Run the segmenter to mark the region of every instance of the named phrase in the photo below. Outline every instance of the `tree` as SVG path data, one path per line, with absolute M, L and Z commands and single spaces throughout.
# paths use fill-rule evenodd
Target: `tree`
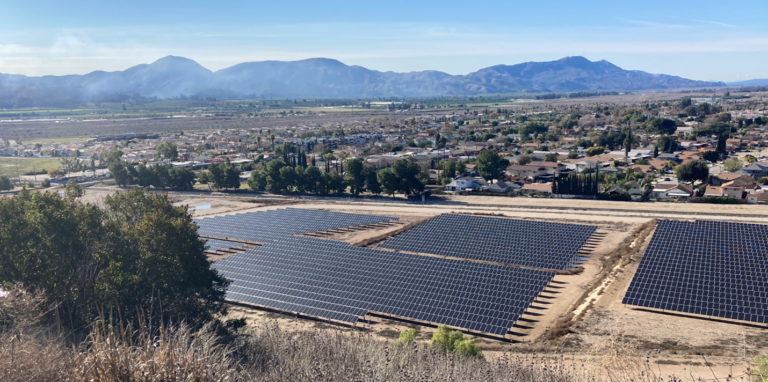
M 377 174 L 377 179 L 385 193 L 393 196 L 399 189 L 399 181 L 393 170 L 389 168 L 381 169 Z
M 592 146 L 594 147 L 589 147 L 586 151 L 586 156 L 589 157 L 597 155 L 603 154 L 605 150 L 604 147 L 600 146 Z
M 519 156 L 518 156 L 516 161 L 518 165 L 526 165 L 530 163 L 534 160 L 534 157 L 529 155 L 521 155 Z
M 742 169 L 743 167 L 744 162 L 736 158 L 731 158 L 733 159 L 726 160 L 723 165 L 726 172 L 736 172 Z
M 252 171 L 247 181 L 248 187 L 253 190 L 264 191 L 267 185 L 267 180 L 264 171 Z
M 85 188 L 73 180 L 69 180 L 65 187 L 65 192 L 68 197 L 74 199 L 81 197 L 85 194 Z
M 280 172 L 283 167 L 287 166 L 286 163 L 279 159 L 273 160 L 268 163 L 264 171 L 266 182 L 266 190 L 271 192 L 278 193 L 282 193 L 286 191 L 287 187 L 284 182 L 280 175 Z
M 60 161 L 62 165 L 62 169 L 67 173 L 70 173 L 83 171 L 86 169 L 86 165 L 79 159 L 76 152 L 72 152 L 72 155 L 68 157 L 61 157 Z
M 722 133 L 718 135 L 718 141 L 716 147 L 716 151 L 722 155 L 726 154 L 727 150 L 727 145 L 726 145 L 728 137 L 728 133 Z
M 343 194 L 346 189 L 347 185 L 343 177 L 340 173 L 336 172 L 328 172 L 322 174 L 326 189 L 329 193 L 332 192 L 336 194 Z
M 116 148 L 112 148 L 106 155 L 102 155 L 103 159 L 104 159 L 102 164 L 108 166 L 113 163 L 120 162 L 122 161 L 121 158 L 123 156 L 123 152 Z
M 647 130 L 652 133 L 667 135 L 671 135 L 676 132 L 677 128 L 675 121 L 668 119 L 662 118 L 650 119 L 652 120 L 647 121 L 645 125 Z
M 49 302 L 57 308 L 53 313 L 64 327 L 74 330 L 86 327 L 103 312 L 118 317 L 124 322 L 138 323 L 139 317 L 165 322 L 183 320 L 193 326 L 199 326 L 224 312 L 224 294 L 229 282 L 211 268 L 204 253 L 205 243 L 197 237 L 197 228 L 185 207 L 174 207 L 167 195 L 146 192 L 141 188 L 105 197 L 103 208 L 64 200 L 54 193 L 32 193 L 24 190 L 17 197 L 0 199 L 0 248 L 14 248 L 14 252 L 0 251 L 0 283 L 22 283 L 27 287 L 41 291 Z
M 549 162 L 557 162 L 558 160 L 558 154 L 556 153 L 546 153 L 544 157 L 544 161 Z
M 157 154 L 164 158 L 169 160 L 174 161 L 178 159 L 178 149 L 176 144 L 172 142 L 167 141 L 159 143 L 156 149 Z
M 66 174 L 60 169 L 57 168 L 53 169 L 48 170 L 47 174 L 49 178 L 53 179 L 57 179 L 62 177 Z
M 570 150 L 568 154 L 568 159 L 577 159 L 579 156 L 578 152 L 575 150 Z
M 466 165 L 465 163 L 460 161 L 456 166 L 456 172 L 458 176 L 463 176 L 466 172 Z
M 479 153 L 476 162 L 477 168 L 481 177 L 487 181 L 491 181 L 503 177 L 503 173 L 509 164 L 508 160 L 500 156 L 496 150 L 484 150 Z
M 377 174 L 375 170 L 370 167 L 366 167 L 363 172 L 365 177 L 366 188 L 371 194 L 377 195 L 382 192 L 382 188 L 378 180 Z
M 709 151 L 705 151 L 702 155 L 702 158 L 707 161 L 713 162 L 713 163 L 718 161 L 720 156 L 718 152 L 710 150 L 707 150 Z
M 13 189 L 14 187 L 9 177 L 4 175 L 0 175 L 0 191 L 8 191 Z
M 298 178 L 297 173 L 295 168 L 290 166 L 285 166 L 280 169 L 280 177 L 287 191 L 291 191 L 291 190 L 296 188 L 298 182 Z
M 43 188 L 47 188 L 51 186 L 51 182 L 50 179 L 43 179 L 41 182 L 41 187 Z
M 322 171 L 318 168 L 314 166 L 309 166 L 304 172 L 304 179 L 305 189 L 310 192 L 318 193 L 325 188 L 323 182 Z
M 657 138 L 656 145 L 662 152 L 667 153 L 672 153 L 676 151 L 678 146 L 677 142 L 674 139 L 667 135 L 662 135 Z
M 115 181 L 118 186 L 124 186 L 130 184 L 134 178 L 128 173 L 126 166 L 122 162 L 118 161 L 116 162 L 111 162 L 108 167 L 111 176 Z
M 744 161 L 750 164 L 751 164 L 757 161 L 757 158 L 754 156 L 750 154 L 749 154 L 745 156 Z
M 209 166 L 209 179 L 210 181 L 216 189 L 226 189 L 230 188 L 237 189 L 240 187 L 240 178 L 241 171 L 231 164 L 231 163 L 228 157 L 223 163 L 214 163 Z
M 350 187 L 350 191 L 355 195 L 357 195 L 362 192 L 365 186 L 366 180 L 363 163 L 361 159 L 354 158 L 346 161 L 346 171 L 348 178 L 348 182 Z
M 697 160 L 695 161 L 691 161 L 679 166 L 675 169 L 676 175 L 679 180 L 687 182 L 704 181 L 708 178 L 709 174 L 709 169 L 706 164 L 703 160 Z
M 210 176 L 208 171 L 200 171 L 198 175 L 198 182 L 201 184 L 205 185 L 209 183 L 210 181 Z

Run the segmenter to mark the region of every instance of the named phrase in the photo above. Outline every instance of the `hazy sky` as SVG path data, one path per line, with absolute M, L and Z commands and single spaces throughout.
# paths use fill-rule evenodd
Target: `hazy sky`
M 381 71 L 438 70 L 462 75 L 491 65 L 560 59 L 565 56 L 581 55 L 593 60 L 605 59 L 624 68 L 676 75 L 694 79 L 732 81 L 768 77 L 768 0 L 724 1 L 592 1 L 586 6 L 583 1 L 358 1 L 197 1 L 167 1 L 0 0 L 0 73 L 35 75 L 83 74 L 95 70 L 119 71 L 140 63 L 149 63 L 168 54 L 190 58 L 215 71 L 241 62 L 267 60 L 295 60 L 316 57 L 327 57 Z

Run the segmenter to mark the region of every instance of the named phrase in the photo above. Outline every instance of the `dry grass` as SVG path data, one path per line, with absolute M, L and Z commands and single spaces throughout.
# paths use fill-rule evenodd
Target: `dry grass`
M 590 348 L 587 362 L 568 360 L 561 356 L 529 354 L 503 355 L 487 359 L 453 355 L 424 344 L 401 345 L 393 341 L 381 341 L 369 333 L 333 328 L 293 334 L 279 328 L 275 321 L 263 321 L 253 328 L 229 337 L 220 337 L 210 325 L 194 332 L 184 326 L 154 329 L 142 322 L 136 330 L 118 325 L 109 325 L 103 320 L 95 324 L 88 339 L 76 346 L 65 346 L 65 340 L 47 329 L 50 324 L 40 319 L 45 311 L 40 299 L 17 288 L 8 296 L 0 299 L 0 381 L 92 381 L 121 382 L 187 381 L 204 382 L 239 381 L 440 381 L 571 382 L 624 381 L 680 381 L 673 376 L 661 377 L 654 374 L 647 359 L 638 355 L 635 348 L 621 338 L 612 336 Z

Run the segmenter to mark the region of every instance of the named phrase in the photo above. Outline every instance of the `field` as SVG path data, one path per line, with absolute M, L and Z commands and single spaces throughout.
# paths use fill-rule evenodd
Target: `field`
M 30 158 L 0 157 L 0 175 L 13 175 L 29 173 L 35 172 L 39 172 L 53 168 L 57 168 L 62 167 L 59 158 Z
M 132 132 L 137 133 L 177 133 L 181 131 L 194 131 L 220 129 L 278 128 L 283 127 L 345 123 L 368 120 L 373 117 L 384 116 L 392 120 L 424 116 L 442 116 L 472 108 L 505 108 L 514 109 L 553 106 L 566 106 L 589 103 L 598 103 L 602 105 L 638 105 L 650 101 L 674 100 L 686 96 L 696 96 L 697 94 L 674 91 L 648 91 L 621 95 L 584 98 L 565 98 L 542 100 L 522 98 L 518 95 L 492 95 L 462 99 L 444 98 L 413 100 L 428 105 L 428 109 L 391 112 L 381 106 L 368 109 L 348 107 L 357 100 L 296 100 L 297 103 L 273 100 L 263 101 L 257 100 L 219 101 L 215 102 L 199 101 L 162 101 L 128 106 L 126 112 L 122 112 L 122 104 L 107 104 L 100 107 L 77 109 L 78 117 L 67 120 L 62 110 L 51 110 L 49 115 L 45 110 L 9 111 L 0 115 L 0 120 L 65 117 L 60 121 L 22 121 L 2 124 L 1 137 L 37 142 Z M 757 93 L 749 93 L 754 97 L 765 96 Z M 291 110 L 302 114 L 289 114 Z

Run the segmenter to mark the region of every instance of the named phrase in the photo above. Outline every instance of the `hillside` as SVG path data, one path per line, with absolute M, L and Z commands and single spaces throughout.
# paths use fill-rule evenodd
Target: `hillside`
M 226 98 L 246 98 L 257 97 L 288 98 L 311 97 L 331 98 L 386 97 L 391 96 L 420 97 L 442 95 L 473 95 L 495 93 L 595 91 L 615 90 L 639 90 L 725 86 L 722 82 L 696 81 L 668 75 L 625 70 L 604 60 L 594 62 L 582 57 L 569 57 L 549 62 L 530 62 L 514 65 L 497 65 L 464 75 L 452 75 L 437 71 L 426 71 L 405 73 L 381 72 L 358 66 L 350 66 L 336 60 L 319 58 L 288 62 L 268 61 L 243 63 L 215 72 L 210 71 L 192 60 L 181 57 L 167 56 L 152 63 L 134 66 L 124 71 L 110 72 L 98 71 L 83 75 L 30 77 L 18 75 L 0 74 L 0 107 L 69 106 L 84 102 L 120 102 L 136 95 L 147 97 L 169 98 L 181 95 Z

